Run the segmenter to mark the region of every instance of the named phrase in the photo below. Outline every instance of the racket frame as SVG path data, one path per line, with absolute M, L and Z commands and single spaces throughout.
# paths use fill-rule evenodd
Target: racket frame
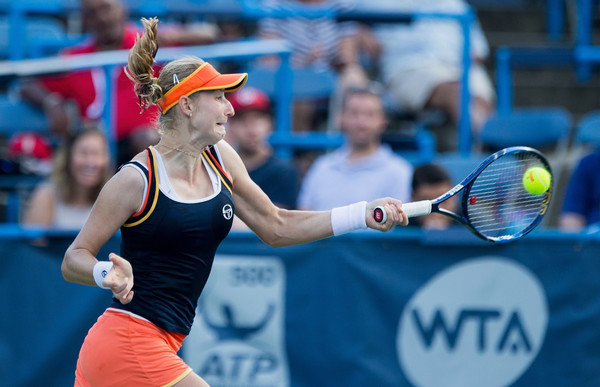
M 552 176 L 551 168 L 548 162 L 542 153 L 533 148 L 522 146 L 513 146 L 496 152 L 484 160 L 481 164 L 459 183 L 447 192 L 432 200 L 427 200 L 405 203 L 402 206 L 404 212 L 409 218 L 419 216 L 427 215 L 434 212 L 442 214 L 451 218 L 465 226 L 472 232 L 479 237 L 485 240 L 495 243 L 502 243 L 511 241 L 519 238 L 531 232 L 541 221 L 549 206 L 552 193 L 553 182 L 551 180 L 549 189 L 544 193 L 545 197 L 542 203 L 544 205 L 532 223 L 522 230 L 512 235 L 506 235 L 499 237 L 493 237 L 484 235 L 471 225 L 467 212 L 469 196 L 469 193 L 476 178 L 491 164 L 496 160 L 506 155 L 526 152 L 536 154 L 543 165 Z M 439 207 L 440 204 L 461 192 L 461 210 L 462 216 L 451 211 Z

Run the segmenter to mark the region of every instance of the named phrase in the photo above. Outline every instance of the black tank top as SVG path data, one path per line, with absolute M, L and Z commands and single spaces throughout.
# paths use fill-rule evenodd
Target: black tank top
M 127 310 L 147 319 L 163 329 L 188 335 L 195 315 L 198 299 L 207 281 L 217 248 L 231 229 L 234 208 L 231 193 L 231 181 L 221 167 L 220 158 L 213 146 L 203 152 L 202 156 L 210 166 L 209 173 L 218 177 L 215 193 L 207 198 L 192 202 L 184 202 L 171 199 L 159 189 L 159 176 L 155 150 L 150 146 L 146 151 L 148 156 L 148 169 L 138 162 L 133 162 L 144 172 L 148 185 L 142 208 L 137 213 L 133 214 L 121 228 L 122 241 L 120 255 L 132 264 L 134 279 L 134 296 L 130 304 L 124 305 L 114 298 L 112 307 Z

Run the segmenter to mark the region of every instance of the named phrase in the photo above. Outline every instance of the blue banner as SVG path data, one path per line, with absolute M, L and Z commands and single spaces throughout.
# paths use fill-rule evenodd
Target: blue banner
M 23 239 L 0 240 L 0 306 L 1 310 L 0 329 L 0 384 L 7 386 L 73 386 L 75 367 L 79 349 L 87 332 L 99 316 L 110 303 L 110 293 L 94 287 L 70 283 L 63 279 L 60 268 L 64 252 L 74 237 L 44 238 L 31 240 Z M 119 240 L 114 239 L 99 253 L 106 256 L 108 252 L 118 248 Z
M 211 277 L 200 302 L 194 327 L 180 355 L 214 387 L 405 386 L 600 386 L 600 245 L 595 238 L 554 233 L 537 233 L 512 244 L 497 245 L 481 242 L 462 229 L 442 233 L 394 232 L 389 234 L 357 233 L 295 247 L 272 249 L 250 234 L 231 234 L 221 246 Z M 49 237 L 45 247 L 35 246 L 28 240 L 1 240 L 0 297 L 2 310 L 0 348 L 0 379 L 9 386 L 72 385 L 77 352 L 89 328 L 110 302 L 110 293 L 99 289 L 65 282 L 60 273 L 61 259 L 71 238 Z M 119 238 L 115 236 L 100 254 L 118 250 Z

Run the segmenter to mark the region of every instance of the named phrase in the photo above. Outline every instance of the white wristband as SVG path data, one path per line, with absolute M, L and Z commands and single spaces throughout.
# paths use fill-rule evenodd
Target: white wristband
M 110 289 L 107 287 L 102 285 L 102 282 L 105 277 L 112 268 L 113 267 L 113 263 L 109 261 L 98 261 L 95 265 L 93 269 L 93 276 L 97 286 L 103 289 Z
M 343 234 L 348 232 L 367 228 L 366 219 L 366 209 L 367 201 L 362 201 L 347 206 L 335 208 L 331 210 L 331 222 L 333 233 L 335 236 Z

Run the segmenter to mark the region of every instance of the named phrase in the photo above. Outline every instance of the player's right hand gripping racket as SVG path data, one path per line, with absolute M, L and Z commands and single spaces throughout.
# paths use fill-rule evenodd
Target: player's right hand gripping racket
M 408 217 L 422 216 L 434 212 L 444 214 L 463 224 L 479 237 L 492 242 L 507 242 L 522 237 L 534 229 L 541 221 L 549 206 L 552 193 L 552 180 L 546 192 L 538 195 L 530 193 L 524 188 L 523 179 L 526 170 L 532 167 L 543 167 L 551 174 L 550 165 L 540 152 L 532 148 L 519 146 L 504 149 L 493 154 L 483 161 L 481 165 L 456 186 L 446 193 L 433 200 L 404 203 L 401 207 Z M 439 205 L 458 193 L 462 194 L 462 211 L 458 214 L 439 207 Z M 387 218 L 383 207 L 376 207 L 373 214 L 376 221 L 384 223 Z

